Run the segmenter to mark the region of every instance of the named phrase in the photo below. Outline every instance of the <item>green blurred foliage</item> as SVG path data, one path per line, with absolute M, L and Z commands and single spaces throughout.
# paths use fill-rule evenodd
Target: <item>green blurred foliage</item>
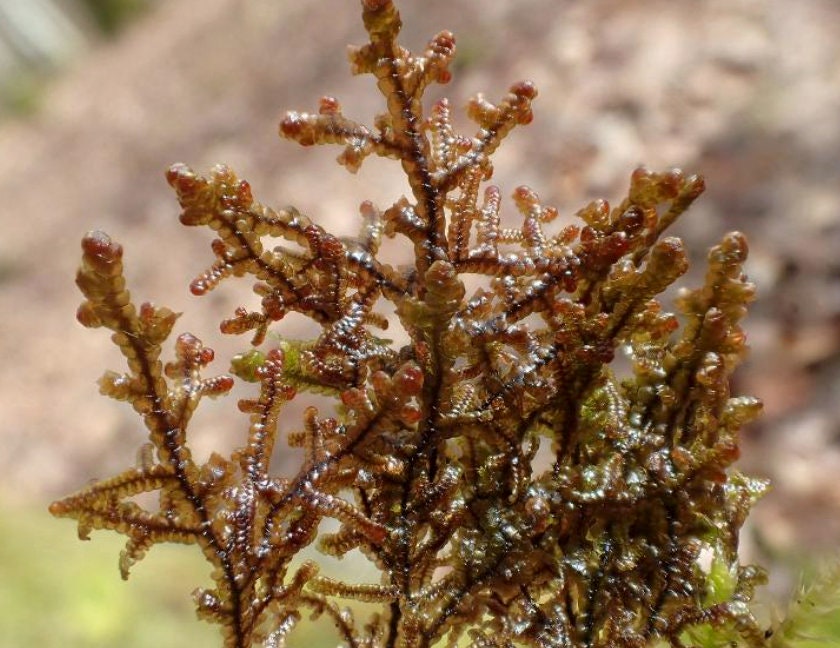
M 774 639 L 773 648 L 823 648 L 840 646 L 840 554 L 832 557 L 819 559 L 810 558 L 805 568 L 801 584 L 795 590 L 785 615 L 785 620 L 777 630 L 777 635 Z
M 5 647 L 74 648 L 177 648 L 188 646 L 212 647 L 222 645 L 218 627 L 197 620 L 190 594 L 197 586 L 209 585 L 208 566 L 199 550 L 194 546 L 160 545 L 154 547 L 145 559 L 133 567 L 128 583 L 120 580 L 117 561 L 125 539 L 114 534 L 93 532 L 90 542 L 76 542 L 74 523 L 57 523 L 47 512 L 45 503 L 11 506 L 7 500 L 0 502 L 0 609 L 1 645 Z M 309 622 L 305 619 L 292 635 L 292 644 L 315 648 L 335 647 L 337 639 L 328 621 Z
M 13 116 L 27 116 L 36 112 L 40 105 L 43 86 L 46 80 L 46 74 L 38 71 L 21 69 L 0 80 L 0 115 L 5 114 Z
M 154 4 L 154 0 L 83 0 L 83 4 L 87 7 L 100 30 L 107 35 L 113 35 Z
M 197 623 L 189 594 L 192 583 L 199 584 L 206 580 L 206 566 L 195 548 L 171 546 L 155 548 L 148 560 L 136 567 L 128 584 L 118 579 L 117 558 L 123 543 L 119 537 L 106 534 L 94 534 L 90 543 L 74 542 L 72 524 L 57 526 L 43 505 L 33 505 L 27 509 L 0 505 L 0 575 L 0 625 L 3 629 L 3 645 L 75 648 L 145 648 L 196 645 L 212 646 L 219 644 L 218 631 L 208 625 Z

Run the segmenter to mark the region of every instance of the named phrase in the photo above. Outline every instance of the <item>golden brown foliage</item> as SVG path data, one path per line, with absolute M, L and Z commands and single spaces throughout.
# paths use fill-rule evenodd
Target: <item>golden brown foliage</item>
M 361 233 L 353 242 L 337 238 L 294 209 L 273 210 L 255 201 L 248 184 L 222 165 L 205 177 L 178 163 L 166 174 L 182 206 L 181 223 L 213 229 L 215 262 L 190 287 L 201 296 L 229 277 L 251 277 L 262 302 L 256 313 L 240 308 L 220 326 L 225 334 L 253 333 L 252 349 L 232 359 L 232 374 L 260 386 L 255 398 L 238 403 L 249 422 L 246 443 L 228 458 L 214 454 L 202 465 L 190 453 L 191 416 L 203 396 L 223 396 L 233 385 L 233 376 L 201 377 L 214 353 L 188 332 L 176 338 L 174 362 L 160 360 L 177 316 L 164 307 L 134 306 L 124 285 L 121 247 L 100 231 L 86 235 L 77 282 L 86 298 L 77 316 L 85 326 L 107 328 L 128 362 L 127 373 L 108 372 L 100 382 L 102 393 L 131 403 L 150 433 L 137 466 L 52 504 L 52 514 L 77 519 L 82 538 L 94 529 L 114 529 L 129 538 L 119 563 L 123 577 L 153 544 L 164 542 L 198 544 L 213 569 L 214 587 L 195 591 L 198 615 L 222 626 L 225 647 L 281 646 L 300 617 L 311 612 L 331 619 L 344 646 L 429 646 L 441 641 L 482 646 L 647 646 L 663 638 L 676 647 L 698 627 L 720 627 L 754 646 L 766 642 L 747 606 L 762 572 L 737 563 L 738 531 L 765 484 L 729 470 L 738 453 L 738 432 L 761 408 L 755 398 L 730 396 L 729 377 L 746 349 L 739 323 L 754 292 L 741 271 L 748 249 L 741 233 L 728 234 L 711 250 L 705 284 L 679 294 L 679 316 L 664 311 L 656 297 L 687 271 L 683 242 L 664 233 L 704 190 L 701 177 L 636 170 L 627 197 L 616 208 L 598 200 L 578 212 L 580 223 L 551 229 L 558 212 L 525 186 L 512 193 L 523 224 L 514 230 L 501 227 L 501 190 L 482 184 L 493 176 L 491 155 L 512 128 L 529 122 L 536 88 L 519 82 L 496 105 L 478 96 L 466 110 L 478 129 L 469 137 L 454 133 L 445 99 L 425 111 L 422 96 L 429 83 L 447 83 L 455 45 L 453 34 L 441 32 L 418 57 L 397 45 L 400 17 L 390 0 L 364 0 L 362 17 L 371 41 L 349 53 L 354 74 L 374 74 L 388 109 L 369 128 L 344 117 L 337 99 L 323 98 L 316 114 L 289 112 L 280 125 L 281 135 L 303 145 L 340 144 L 339 162 L 353 172 L 372 154 L 399 160 L 412 192 L 384 210 L 363 203 Z M 377 583 L 319 577 L 317 564 L 294 559 L 315 540 L 323 553 L 339 557 L 357 549 L 382 573 Z M 300 429 L 277 429 L 282 408 L 301 391 L 335 395 L 333 412 L 307 408 Z M 312 341 L 266 341 L 272 326 L 294 311 L 321 327 Z M 277 475 L 270 466 L 274 444 L 283 436 L 304 451 L 304 462 L 294 475 Z M 377 258 L 382 235 L 409 239 L 414 253 L 412 266 L 395 268 Z M 411 341 L 398 349 L 372 331 L 387 326 L 386 311 L 394 312 Z M 380 611 L 359 625 L 338 599 L 378 603 Z M 630 358 L 630 376 L 620 380 L 610 368 L 618 352 Z M 132 498 L 141 493 L 158 493 L 158 507 L 144 509 Z M 464 276 L 484 278 L 484 286 L 468 296 Z M 324 517 L 340 522 L 335 534 L 318 533 Z M 711 571 L 697 560 L 704 551 L 715 555 Z

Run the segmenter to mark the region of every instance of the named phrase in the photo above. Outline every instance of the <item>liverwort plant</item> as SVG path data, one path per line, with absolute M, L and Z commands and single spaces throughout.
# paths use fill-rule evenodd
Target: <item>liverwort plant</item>
M 511 204 L 491 181 L 493 153 L 513 128 L 530 123 L 537 90 L 531 82 L 516 83 L 496 104 L 479 95 L 467 107 L 474 134 L 455 133 L 447 100 L 423 104 L 426 87 L 449 80 L 456 39 L 441 31 L 418 56 L 399 46 L 400 17 L 391 0 L 362 0 L 362 17 L 370 42 L 349 52 L 353 74 L 374 74 L 385 106 L 369 127 L 345 117 L 337 99 L 324 97 L 316 113 L 288 112 L 279 134 L 302 145 L 339 144 L 338 162 L 354 173 L 371 154 L 399 162 L 411 191 L 387 206 L 362 203 L 358 238 L 338 238 L 292 207 L 276 210 L 257 202 L 248 183 L 222 165 L 205 176 L 177 163 L 166 174 L 179 199 L 183 225 L 212 229 L 214 262 L 190 286 L 200 296 L 230 279 L 247 279 L 262 302 L 258 310 L 239 309 L 220 324 L 223 334 L 250 334 L 250 347 L 232 359 L 229 373 L 205 375 L 215 353 L 189 332 L 176 336 L 172 359 L 163 359 L 178 316 L 168 308 L 133 302 L 124 282 L 122 247 L 101 231 L 85 235 L 77 283 L 86 298 L 77 314 L 83 326 L 108 328 L 128 367 L 101 377 L 101 392 L 132 405 L 148 433 L 136 465 L 52 504 L 51 513 L 78 520 L 80 537 L 107 528 L 128 537 L 118 565 L 124 578 L 155 543 L 196 544 L 211 566 L 213 586 L 193 592 L 199 617 L 220 625 L 225 647 L 284 646 L 303 615 L 331 621 L 341 645 L 353 647 L 500 646 L 612 647 L 675 646 L 787 646 L 796 633 L 783 623 L 765 629 L 749 606 L 763 571 L 738 563 L 738 535 L 749 510 L 768 484 L 733 471 L 740 431 L 762 408 L 755 398 L 730 394 L 730 377 L 746 350 L 740 322 L 755 291 L 742 272 L 748 246 L 741 233 L 728 233 L 709 252 L 705 283 L 679 293 L 674 315 L 656 298 L 689 267 L 683 242 L 666 231 L 703 191 L 703 178 L 679 172 L 633 171 L 627 196 L 613 207 L 601 199 L 579 210 L 576 224 L 554 226 L 558 213 L 527 186 L 514 189 Z M 253 395 L 237 403 L 243 419 L 242 445 L 231 455 L 196 459 L 189 442 L 202 432 L 190 420 L 203 398 L 224 396 L 238 380 L 253 384 Z M 381 575 L 371 582 L 326 577 L 299 553 L 311 544 L 330 557 L 359 551 Z M 333 398 L 331 407 L 308 407 L 297 424 L 282 416 L 287 403 L 312 393 Z M 271 465 L 280 442 L 303 449 L 303 463 L 289 475 Z M 285 338 L 276 326 L 291 312 L 312 321 L 312 339 Z M 379 259 L 383 236 L 404 243 L 413 260 L 403 268 Z M 404 330 L 407 343 L 395 344 L 381 335 L 389 316 Z M 365 619 L 343 607 L 342 601 L 365 601 L 375 610 Z M 631 373 L 620 380 L 612 367 L 620 353 L 629 358 Z M 516 209 L 521 226 L 502 228 L 501 212 Z M 325 517 L 339 522 L 331 533 L 320 527 Z

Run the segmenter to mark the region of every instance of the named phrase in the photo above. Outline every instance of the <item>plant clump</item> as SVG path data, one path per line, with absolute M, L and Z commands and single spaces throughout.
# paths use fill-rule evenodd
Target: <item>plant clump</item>
M 362 203 L 360 236 L 352 240 L 336 237 L 293 208 L 275 210 L 256 201 L 248 183 L 222 165 L 205 176 L 177 163 L 166 174 L 179 199 L 183 225 L 212 229 L 214 262 L 190 286 L 200 296 L 231 278 L 248 278 L 262 303 L 256 311 L 240 308 L 220 324 L 222 333 L 250 335 L 250 348 L 233 358 L 229 374 L 206 376 L 214 352 L 189 332 L 176 336 L 173 360 L 162 359 L 178 316 L 167 308 L 133 303 L 123 279 L 122 247 L 100 231 L 85 235 L 77 283 L 86 298 L 77 315 L 84 326 L 108 328 L 128 367 L 102 376 L 101 393 L 131 404 L 149 433 L 137 465 L 52 504 L 52 514 L 77 519 L 80 537 L 108 528 L 128 537 L 119 564 L 123 578 L 155 543 L 197 544 L 212 567 L 213 586 L 194 592 L 199 617 L 220 625 L 227 648 L 281 647 L 304 614 L 331 620 L 342 644 L 351 648 L 449 646 L 640 647 L 650 645 L 770 645 L 773 633 L 759 626 L 748 605 L 764 572 L 738 563 L 738 530 L 767 484 L 734 471 L 740 429 L 761 411 L 757 399 L 730 394 L 730 377 L 746 350 L 740 322 L 755 291 L 742 272 L 748 246 L 741 233 L 729 233 L 710 251 L 704 285 L 679 293 L 676 315 L 665 310 L 657 297 L 688 270 L 684 244 L 665 232 L 704 190 L 702 177 L 636 169 L 626 198 L 613 207 L 601 199 L 579 210 L 576 224 L 554 225 L 559 213 L 524 185 L 512 193 L 521 226 L 502 227 L 503 193 L 491 180 L 493 153 L 511 130 L 532 120 L 533 83 L 517 82 L 496 104 L 479 95 L 466 108 L 477 129 L 470 137 L 454 132 L 446 99 L 426 108 L 422 94 L 431 83 L 448 83 L 456 39 L 447 31 L 434 37 L 420 56 L 399 46 L 400 16 L 390 0 L 363 0 L 361 13 L 370 42 L 349 52 L 353 74 L 374 74 L 386 106 L 369 127 L 346 118 L 337 99 L 324 97 L 315 113 L 287 112 L 279 134 L 302 145 L 338 144 L 338 162 L 354 173 L 371 154 L 399 161 L 411 191 L 387 207 Z M 247 431 L 240 449 L 199 462 L 190 451 L 191 416 L 204 397 L 223 397 L 238 380 L 254 384 L 254 396 L 238 402 Z M 375 583 L 325 577 L 299 553 L 313 543 L 325 555 L 340 557 L 358 549 L 382 575 Z M 307 341 L 267 335 L 291 312 L 312 320 L 318 334 Z M 308 407 L 298 425 L 280 419 L 285 406 L 309 392 L 334 397 L 332 409 Z M 276 445 L 283 440 L 304 451 L 297 473 L 280 474 L 271 468 Z M 400 268 L 379 259 L 382 236 L 406 242 L 413 263 Z M 409 341 L 399 346 L 379 336 L 390 322 L 382 313 L 394 313 Z M 341 601 L 372 603 L 379 610 L 360 621 Z M 629 359 L 628 377 L 618 378 L 614 367 L 620 354 Z M 145 508 L 134 497 L 156 492 L 158 505 Z M 337 531 L 323 532 L 323 519 L 337 520 Z

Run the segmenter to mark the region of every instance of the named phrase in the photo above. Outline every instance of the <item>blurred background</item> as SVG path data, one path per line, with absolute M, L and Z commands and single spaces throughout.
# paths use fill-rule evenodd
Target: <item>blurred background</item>
M 189 592 L 207 578 L 195 549 L 157 547 L 124 584 L 116 568 L 121 539 L 99 533 L 87 544 L 76 542 L 74 524 L 48 518 L 47 503 L 94 478 L 107 476 L 129 465 L 145 435 L 131 409 L 98 396 L 95 381 L 105 369 L 122 367 L 104 332 L 82 330 L 73 317 L 80 298 L 73 282 L 83 232 L 100 227 L 125 245 L 127 271 L 134 296 L 186 312 L 176 328 L 198 334 L 223 358 L 247 345 L 246 339 L 217 341 L 217 322 L 250 296 L 246 285 L 230 282 L 200 301 L 188 294 L 187 284 L 211 262 L 208 232 L 188 231 L 177 223 L 178 206 L 162 175 L 170 163 L 183 160 L 201 171 L 223 161 L 249 180 L 259 200 L 273 206 L 294 205 L 335 232 L 355 233 L 359 202 L 368 198 L 384 208 L 407 189 L 393 165 L 369 159 L 356 177 L 333 163 L 339 149 L 303 150 L 276 137 L 278 119 L 286 109 L 314 110 L 324 93 L 340 98 L 348 115 L 369 124 L 382 105 L 371 79 L 349 77 L 345 45 L 365 41 L 357 3 L 344 0 L 0 0 L 0 418 L 3 444 L 0 453 L 0 646 L 127 647 L 216 645 L 216 630 L 195 622 Z M 450 28 L 459 41 L 452 85 L 432 88 L 430 99 L 448 95 L 456 108 L 478 91 L 496 101 L 517 79 L 534 79 L 539 89 L 533 125 L 513 132 L 495 158 L 495 181 L 506 196 L 526 182 L 567 218 L 593 198 L 622 199 L 632 169 L 642 163 L 657 170 L 676 166 L 706 176 L 708 191 L 674 229 L 687 240 L 695 265 L 688 282 L 701 281 L 705 250 L 730 229 L 744 230 L 752 244 L 748 270 L 760 290 L 746 325 L 753 353 L 736 377 L 736 391 L 762 397 L 766 415 L 744 433 L 742 470 L 773 479 L 773 491 L 757 506 L 743 537 L 745 558 L 778 566 L 768 592 L 784 595 L 797 571 L 815 557 L 836 552 L 840 539 L 840 162 L 840 3 L 831 0 L 510 0 L 478 3 L 461 0 L 402 1 L 405 45 L 420 51 L 433 33 Z M 193 436 L 198 455 L 238 444 L 245 429 L 228 402 L 202 408 Z M 472 133 L 465 117 L 453 109 L 457 125 Z M 307 335 L 305 327 L 292 321 L 288 334 Z

